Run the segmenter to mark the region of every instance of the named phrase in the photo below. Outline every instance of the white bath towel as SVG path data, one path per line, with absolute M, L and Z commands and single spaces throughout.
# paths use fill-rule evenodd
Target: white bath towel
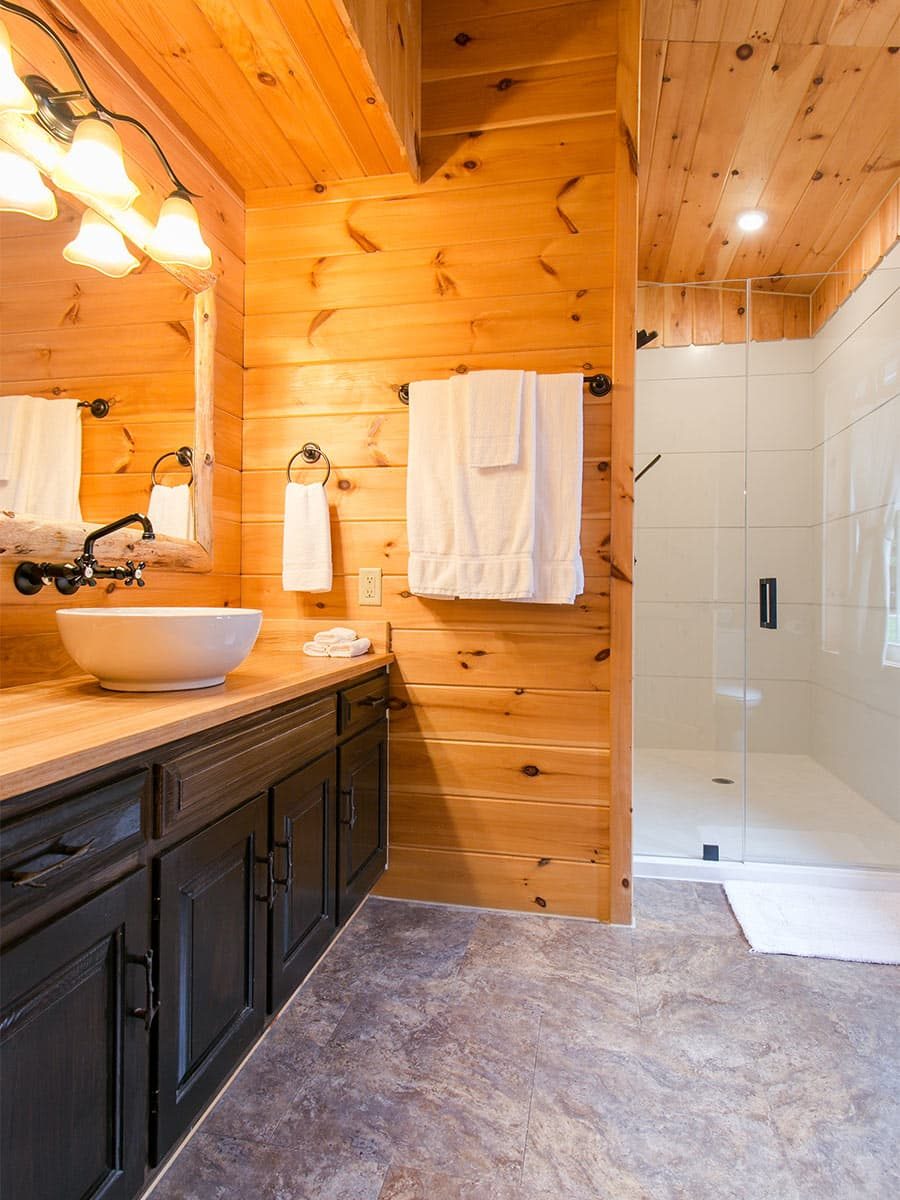
M 15 444 L 22 435 L 20 424 L 20 413 L 29 398 L 21 396 L 1 396 L 0 401 L 0 484 L 9 481 L 16 459 Z
M 315 641 L 306 641 L 303 646 L 303 654 L 314 657 L 329 657 L 329 647 L 321 644 Z
M 283 542 L 283 562 L 282 581 L 284 591 L 329 592 L 332 586 L 332 562 L 329 514 L 326 492 L 322 483 L 306 485 L 291 482 L 286 485 Z
M 12 416 L 3 422 L 9 442 L 6 447 L 6 479 L 0 482 L 0 509 L 47 518 L 62 522 L 80 522 L 82 518 L 79 501 L 82 451 L 82 425 L 77 399 L 22 396 L 0 398 L 0 407 L 14 410 Z
M 350 628 L 338 626 L 316 633 L 313 640 L 316 643 L 323 646 L 327 646 L 345 642 L 351 642 L 356 640 L 357 636 L 356 631 Z
M 190 540 L 194 537 L 191 488 L 187 483 L 174 486 L 152 485 L 147 514 L 155 534 Z
M 584 589 L 584 575 L 580 544 L 583 447 L 583 377 L 578 373 L 537 376 L 535 537 L 534 546 L 534 593 L 530 600 L 536 603 L 571 604 Z
M 516 464 L 519 460 L 524 372 L 519 370 L 488 370 L 470 373 L 462 378 L 461 389 L 466 412 L 467 455 L 466 461 L 470 467 L 498 467 Z
M 452 402 L 449 380 L 412 382 L 410 386 L 407 491 L 407 533 L 409 545 L 408 573 L 410 589 L 413 593 L 443 598 L 455 598 L 457 585 L 454 526 L 454 444 Z
M 348 642 L 342 642 L 330 645 L 327 649 L 329 657 L 343 657 L 350 658 L 359 656 L 368 652 L 371 647 L 371 643 L 370 639 L 364 637 Z
M 519 462 L 500 468 L 474 468 L 467 464 L 466 378 L 455 375 L 448 381 L 413 384 L 410 390 L 410 431 L 407 482 L 407 525 L 410 550 L 408 573 L 412 593 L 441 598 L 524 598 L 533 594 L 534 499 L 535 375 L 524 373 Z

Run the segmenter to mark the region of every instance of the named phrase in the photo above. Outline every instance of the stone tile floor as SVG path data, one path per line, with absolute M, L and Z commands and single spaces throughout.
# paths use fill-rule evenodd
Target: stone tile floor
M 370 899 L 280 1018 L 153 1193 L 153 1200 L 877 1200 L 900 1197 L 900 968 L 750 954 L 718 885 L 637 880 L 635 930 L 528 915 L 505 915 Z

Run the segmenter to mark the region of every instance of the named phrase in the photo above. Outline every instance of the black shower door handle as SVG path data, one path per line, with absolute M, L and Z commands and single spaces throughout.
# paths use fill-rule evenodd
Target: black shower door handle
M 759 578 L 759 593 L 760 627 L 767 629 L 777 629 L 777 578 Z

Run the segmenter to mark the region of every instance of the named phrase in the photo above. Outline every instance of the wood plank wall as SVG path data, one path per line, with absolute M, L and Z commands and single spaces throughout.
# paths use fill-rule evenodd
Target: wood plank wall
M 733 286 L 640 285 L 637 295 L 637 328 L 655 332 L 659 335 L 647 348 L 743 343 L 746 336 L 746 295 L 743 283 L 737 280 Z M 756 342 L 810 337 L 810 295 L 754 291 L 752 310 L 752 337 Z
M 116 280 L 64 263 L 56 244 L 68 240 L 70 217 L 46 224 L 24 218 L 3 221 L 4 234 L 30 227 L 25 237 L 3 238 L 1 278 L 3 382 L 21 393 L 111 398 L 113 410 L 102 422 L 85 415 L 83 507 L 86 519 L 105 521 L 145 507 L 149 491 L 149 470 L 163 441 L 174 448 L 193 439 L 192 301 L 167 273 L 154 266 L 138 277 Z M 197 203 L 205 235 L 212 246 L 219 277 L 215 415 L 214 566 L 208 575 L 151 570 L 143 591 L 110 582 L 66 600 L 65 605 L 178 604 L 238 604 L 240 600 L 240 505 L 244 240 L 243 207 L 212 171 L 168 131 L 158 131 L 189 185 L 204 196 Z M 31 598 L 19 596 L 12 584 L 13 565 L 1 564 L 0 577 L 0 686 L 9 687 L 67 675 L 76 670 L 57 634 L 54 614 L 62 599 L 52 587 Z M 153 218 L 168 187 L 160 165 L 138 140 L 126 143 L 127 169 L 143 193 L 136 206 Z M 60 63 L 43 57 L 50 42 L 36 40 L 22 21 L 14 27 L 18 64 L 62 79 Z M 144 115 L 126 80 L 106 60 L 94 60 L 103 70 L 103 98 L 112 107 L 144 117 L 154 129 L 153 114 Z M 58 270 L 39 285 L 33 271 L 39 243 L 50 240 Z M 41 306 L 46 318 L 33 320 L 22 301 L 26 296 Z M 90 48 L 79 43 L 79 61 L 83 63 Z
M 615 803 L 611 803 L 610 724 L 617 701 L 627 716 L 630 693 L 629 629 L 610 629 L 611 475 L 618 471 L 619 547 L 631 544 L 630 360 L 636 232 L 634 158 L 638 4 L 630 0 L 561 4 L 544 0 L 430 0 L 424 12 L 422 183 L 398 176 L 328 185 L 328 189 L 282 188 L 248 194 L 243 479 L 243 603 L 262 607 L 269 618 L 356 620 L 384 615 L 393 627 L 391 868 L 380 889 L 394 896 L 628 920 L 628 770 L 619 770 Z M 405 498 L 408 413 L 396 396 L 400 383 L 486 367 L 524 367 L 545 371 L 622 371 L 611 403 L 586 397 L 583 533 L 587 591 L 572 607 L 424 600 L 408 591 Z M 306 439 L 320 443 L 330 456 L 335 581 L 328 595 L 285 594 L 280 585 L 280 555 L 285 464 Z M 384 607 L 358 606 L 358 574 L 363 565 L 384 570 Z M 615 863 L 611 872 L 610 825 L 618 822 Z M 611 465 L 614 426 L 619 431 L 619 461 Z M 633 203 L 615 204 L 620 187 Z
M 885 198 L 832 268 L 836 274 L 830 275 L 820 283 L 811 296 L 811 319 L 812 333 L 816 333 L 893 247 L 900 236 L 900 182 Z

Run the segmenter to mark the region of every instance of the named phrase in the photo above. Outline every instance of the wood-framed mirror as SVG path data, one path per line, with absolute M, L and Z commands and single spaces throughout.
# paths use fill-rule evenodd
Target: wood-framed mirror
M 142 541 L 137 524 L 104 539 L 103 556 L 114 561 L 134 557 L 156 567 L 188 571 L 211 571 L 213 546 L 214 378 L 216 332 L 215 273 L 153 262 L 144 249 L 153 225 L 137 206 L 122 213 L 55 188 L 59 213 L 52 221 L 4 211 L 0 216 L 0 396 L 31 398 L 47 426 L 48 404 L 58 400 L 60 417 L 71 424 L 74 403 L 81 402 L 76 433 L 81 443 L 81 473 L 76 482 L 74 507 L 67 501 L 58 515 L 51 504 L 38 503 L 34 512 L 22 497 L 35 494 L 0 479 L 0 561 L 69 561 L 80 553 L 88 532 L 130 513 L 148 511 L 153 465 L 164 456 L 155 473 L 162 486 L 186 483 L 189 475 L 173 453 L 186 444 L 192 451 L 189 524 L 193 537 L 174 536 L 160 528 L 154 541 Z M 83 213 L 89 206 L 122 232 L 141 265 L 121 279 L 64 260 L 61 249 L 77 234 Z M 27 117 L 0 115 L 0 146 L 30 159 L 48 177 L 62 148 Z M 53 480 L 53 462 L 39 461 L 30 468 Z M 107 405 L 89 407 L 98 398 Z

